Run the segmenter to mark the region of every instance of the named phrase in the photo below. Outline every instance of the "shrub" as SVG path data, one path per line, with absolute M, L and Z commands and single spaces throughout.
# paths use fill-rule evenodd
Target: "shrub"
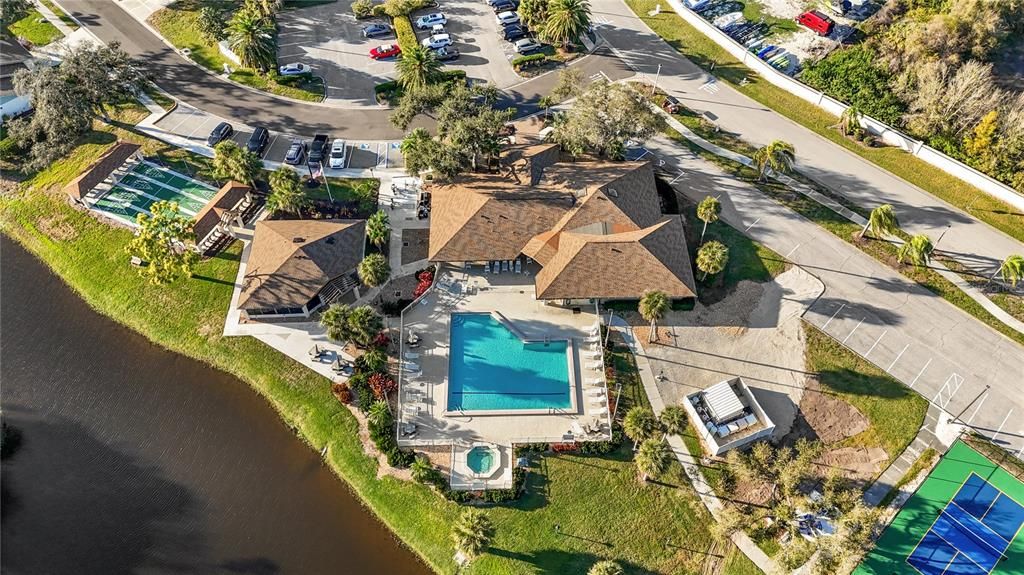
M 545 63 L 548 57 L 544 54 L 533 54 L 526 56 L 521 56 L 514 58 L 511 62 L 512 67 L 518 71 L 527 68 L 539 66 Z
M 387 16 L 385 10 L 385 6 L 382 4 L 377 4 L 372 7 L 371 14 L 376 17 L 382 17 Z
M 361 410 L 365 412 L 375 400 L 374 394 L 368 384 L 367 377 L 365 374 L 357 374 L 349 379 L 348 384 L 355 398 L 356 403 Z
M 545 443 L 525 443 L 523 444 L 517 444 L 516 449 L 517 454 L 522 453 L 542 453 L 549 450 L 549 444 Z
M 389 334 L 385 331 L 380 331 L 374 338 L 371 343 L 372 348 L 380 349 L 388 347 L 390 343 L 391 339 Z
M 349 386 L 345 382 L 337 383 L 332 385 L 332 392 L 338 400 L 344 404 L 350 404 L 353 399 L 353 394 Z
M 371 0 L 355 0 L 351 6 L 353 13 L 357 19 L 369 18 L 372 15 L 375 8 Z
M 390 93 L 398 88 L 398 81 L 385 81 L 387 82 L 382 82 L 375 85 L 374 88 L 375 93 L 379 95 Z
M 488 490 L 484 492 L 484 500 L 493 503 L 502 503 L 512 501 L 518 498 L 515 491 L 511 489 L 496 489 L 494 490 Z
M 621 429 L 615 428 L 612 433 L 612 437 L 610 441 L 596 442 L 583 442 L 579 444 L 579 453 L 586 455 L 607 455 L 617 450 L 621 445 L 624 439 L 624 435 Z
M 835 98 L 857 107 L 866 114 L 890 125 L 898 127 L 902 124 L 901 118 L 906 107 L 891 88 L 889 73 L 877 63 L 878 58 L 872 49 L 863 45 L 834 51 L 819 62 L 808 65 L 800 76 L 801 80 Z
M 396 447 L 386 452 L 387 462 L 389 466 L 397 468 L 408 468 L 415 460 L 415 455 L 413 451 Z
M 362 371 L 370 373 L 386 372 L 388 359 L 386 354 L 380 348 L 374 348 L 355 359 L 355 364 L 356 368 Z
M 374 395 L 378 399 L 385 399 L 387 395 L 397 389 L 397 383 L 388 375 L 381 373 L 374 373 L 369 379 L 368 383 Z
M 417 45 L 418 41 L 411 22 L 407 16 L 404 15 L 392 18 L 393 26 L 397 38 L 397 42 L 403 51 Z
M 453 502 L 462 503 L 469 502 L 473 495 L 467 491 L 455 491 L 446 486 L 442 491 L 445 498 Z

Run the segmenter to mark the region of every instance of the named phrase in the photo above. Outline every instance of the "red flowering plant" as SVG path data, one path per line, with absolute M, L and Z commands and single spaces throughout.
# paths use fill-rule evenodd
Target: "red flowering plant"
M 429 289 L 432 284 L 434 277 L 432 270 L 425 270 L 416 275 L 419 282 L 413 293 L 413 298 L 418 298 Z
M 371 347 L 378 348 L 386 348 L 390 343 L 390 337 L 386 331 L 380 331 L 374 338 L 371 344 Z
M 388 375 L 380 373 L 375 373 L 369 378 L 368 383 L 374 395 L 378 399 L 385 399 L 388 393 L 397 390 L 397 383 Z

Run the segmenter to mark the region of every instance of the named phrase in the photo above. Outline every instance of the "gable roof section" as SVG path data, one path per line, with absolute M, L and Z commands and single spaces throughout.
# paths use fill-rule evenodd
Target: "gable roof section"
M 357 267 L 364 254 L 365 220 L 350 220 L 328 219 L 324 220 L 261 220 L 256 225 L 242 290 L 239 296 L 238 307 L 246 309 L 302 308 L 331 280 L 351 272 Z
M 662 290 L 671 298 L 694 297 L 694 283 L 681 220 L 677 217 L 667 217 L 647 228 L 629 231 L 618 231 L 615 226 L 595 224 L 574 232 L 563 232 L 560 236 L 557 252 L 536 276 L 536 294 L 538 299 L 637 299 L 647 290 Z
M 201 243 L 217 226 L 221 221 L 223 214 L 237 206 L 251 189 L 249 186 L 235 181 L 228 181 L 196 215 L 194 219 L 193 229 L 197 243 Z
M 64 191 L 76 200 L 80 200 L 89 193 L 92 189 L 105 180 L 115 171 L 119 168 L 135 153 L 140 149 L 140 145 L 128 142 L 119 141 L 104 154 L 89 166 L 77 177 L 64 187 Z
M 431 190 L 432 217 L 429 240 L 429 259 L 433 261 L 448 261 L 452 262 L 512 259 L 518 256 L 529 241 L 538 234 L 549 230 L 575 203 L 572 195 L 562 191 L 538 189 L 516 183 L 500 176 L 489 175 L 466 178 L 449 184 L 434 186 Z
M 580 202 L 556 227 L 556 231 L 570 230 L 602 221 L 617 224 L 631 224 L 638 228 L 649 227 L 662 219 L 653 171 L 649 163 L 623 162 L 603 162 L 577 162 L 556 164 L 545 169 L 542 183 L 547 186 L 574 191 Z

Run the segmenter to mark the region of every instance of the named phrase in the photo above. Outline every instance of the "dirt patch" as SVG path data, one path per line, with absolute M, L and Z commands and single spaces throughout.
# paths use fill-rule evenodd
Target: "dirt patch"
M 887 451 L 879 447 L 866 448 L 858 447 L 843 447 L 825 451 L 815 462 L 821 469 L 823 478 L 832 469 L 838 469 L 846 479 L 859 486 L 865 485 L 869 482 L 881 471 L 888 459 Z
M 824 391 L 816 380 L 809 379 L 799 409 L 793 430 L 787 440 L 794 440 L 798 438 L 818 439 L 826 445 L 831 445 L 865 431 L 869 426 L 869 420 L 854 406 Z
M 57 241 L 67 241 L 75 239 L 78 234 L 74 227 L 62 216 L 54 216 L 50 217 L 44 217 L 37 221 L 37 228 L 51 239 Z

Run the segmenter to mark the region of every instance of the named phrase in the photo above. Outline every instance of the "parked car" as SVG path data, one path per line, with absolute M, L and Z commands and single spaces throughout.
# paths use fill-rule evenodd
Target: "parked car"
M 389 35 L 392 33 L 392 29 L 390 25 L 379 23 L 372 23 L 362 27 L 362 35 L 367 38 L 371 38 Z
M 510 11 L 516 11 L 518 6 L 516 3 L 511 0 L 499 0 L 491 5 L 491 6 L 495 13 Z
M 834 21 L 822 12 L 815 10 L 811 10 L 801 14 L 795 19 L 797 23 L 810 29 L 821 36 L 827 36 L 832 30 L 834 26 Z
M 742 12 L 744 6 L 742 3 L 735 1 L 728 1 L 719 3 L 707 5 L 699 11 L 700 15 L 707 20 L 712 20 L 720 16 L 737 11 Z
M 233 135 L 233 127 L 228 122 L 221 122 L 212 130 L 207 140 L 207 145 L 211 147 L 215 146 L 222 141 Z
M 520 54 L 527 54 L 538 50 L 543 46 L 532 38 L 524 38 L 514 42 L 513 47 L 516 52 Z
M 421 17 L 416 20 L 415 24 L 417 28 L 422 30 L 430 28 L 437 24 L 445 25 L 447 22 L 446 16 L 440 12 L 432 13 Z
M 284 163 L 293 166 L 300 165 L 305 157 L 306 150 L 306 146 L 304 141 L 300 139 L 297 139 L 292 141 L 284 159 Z
M 506 12 L 501 12 L 496 15 L 496 20 L 499 25 L 504 26 L 518 24 L 520 21 L 519 15 L 513 11 L 504 11 Z
M 441 34 L 437 35 L 433 35 L 423 40 L 421 44 L 425 47 L 435 49 L 445 47 L 452 44 L 452 40 L 449 34 Z
M 382 59 L 395 57 L 401 54 L 401 48 L 396 44 L 386 44 L 384 45 L 378 46 L 370 50 L 370 57 L 373 59 Z
M 301 63 L 292 63 L 279 67 L 279 74 L 282 76 L 290 76 L 307 74 L 312 72 L 311 66 Z
M 451 47 L 445 47 L 433 51 L 435 56 L 438 61 L 447 61 L 454 60 L 459 58 L 460 54 L 459 50 Z
M 670 95 L 667 95 L 662 105 L 663 109 L 668 113 L 673 114 L 679 111 L 682 107 L 681 102 L 676 98 Z
M 511 42 L 529 36 L 529 30 L 521 25 L 513 25 L 502 27 L 499 31 L 504 40 Z
M 322 164 L 323 161 L 328 148 L 329 137 L 325 134 L 316 134 L 314 137 L 310 146 L 307 163 L 310 164 Z
M 520 0 L 486 0 L 488 5 L 493 7 L 497 4 L 502 3 L 510 3 L 514 5 L 514 9 L 518 9 L 520 4 Z
M 332 143 L 328 162 L 330 168 L 344 168 L 346 161 L 347 145 L 345 140 L 341 139 L 335 139 Z
M 269 131 L 263 127 L 256 127 L 246 143 L 246 148 L 248 151 L 258 155 L 262 154 L 269 141 Z

